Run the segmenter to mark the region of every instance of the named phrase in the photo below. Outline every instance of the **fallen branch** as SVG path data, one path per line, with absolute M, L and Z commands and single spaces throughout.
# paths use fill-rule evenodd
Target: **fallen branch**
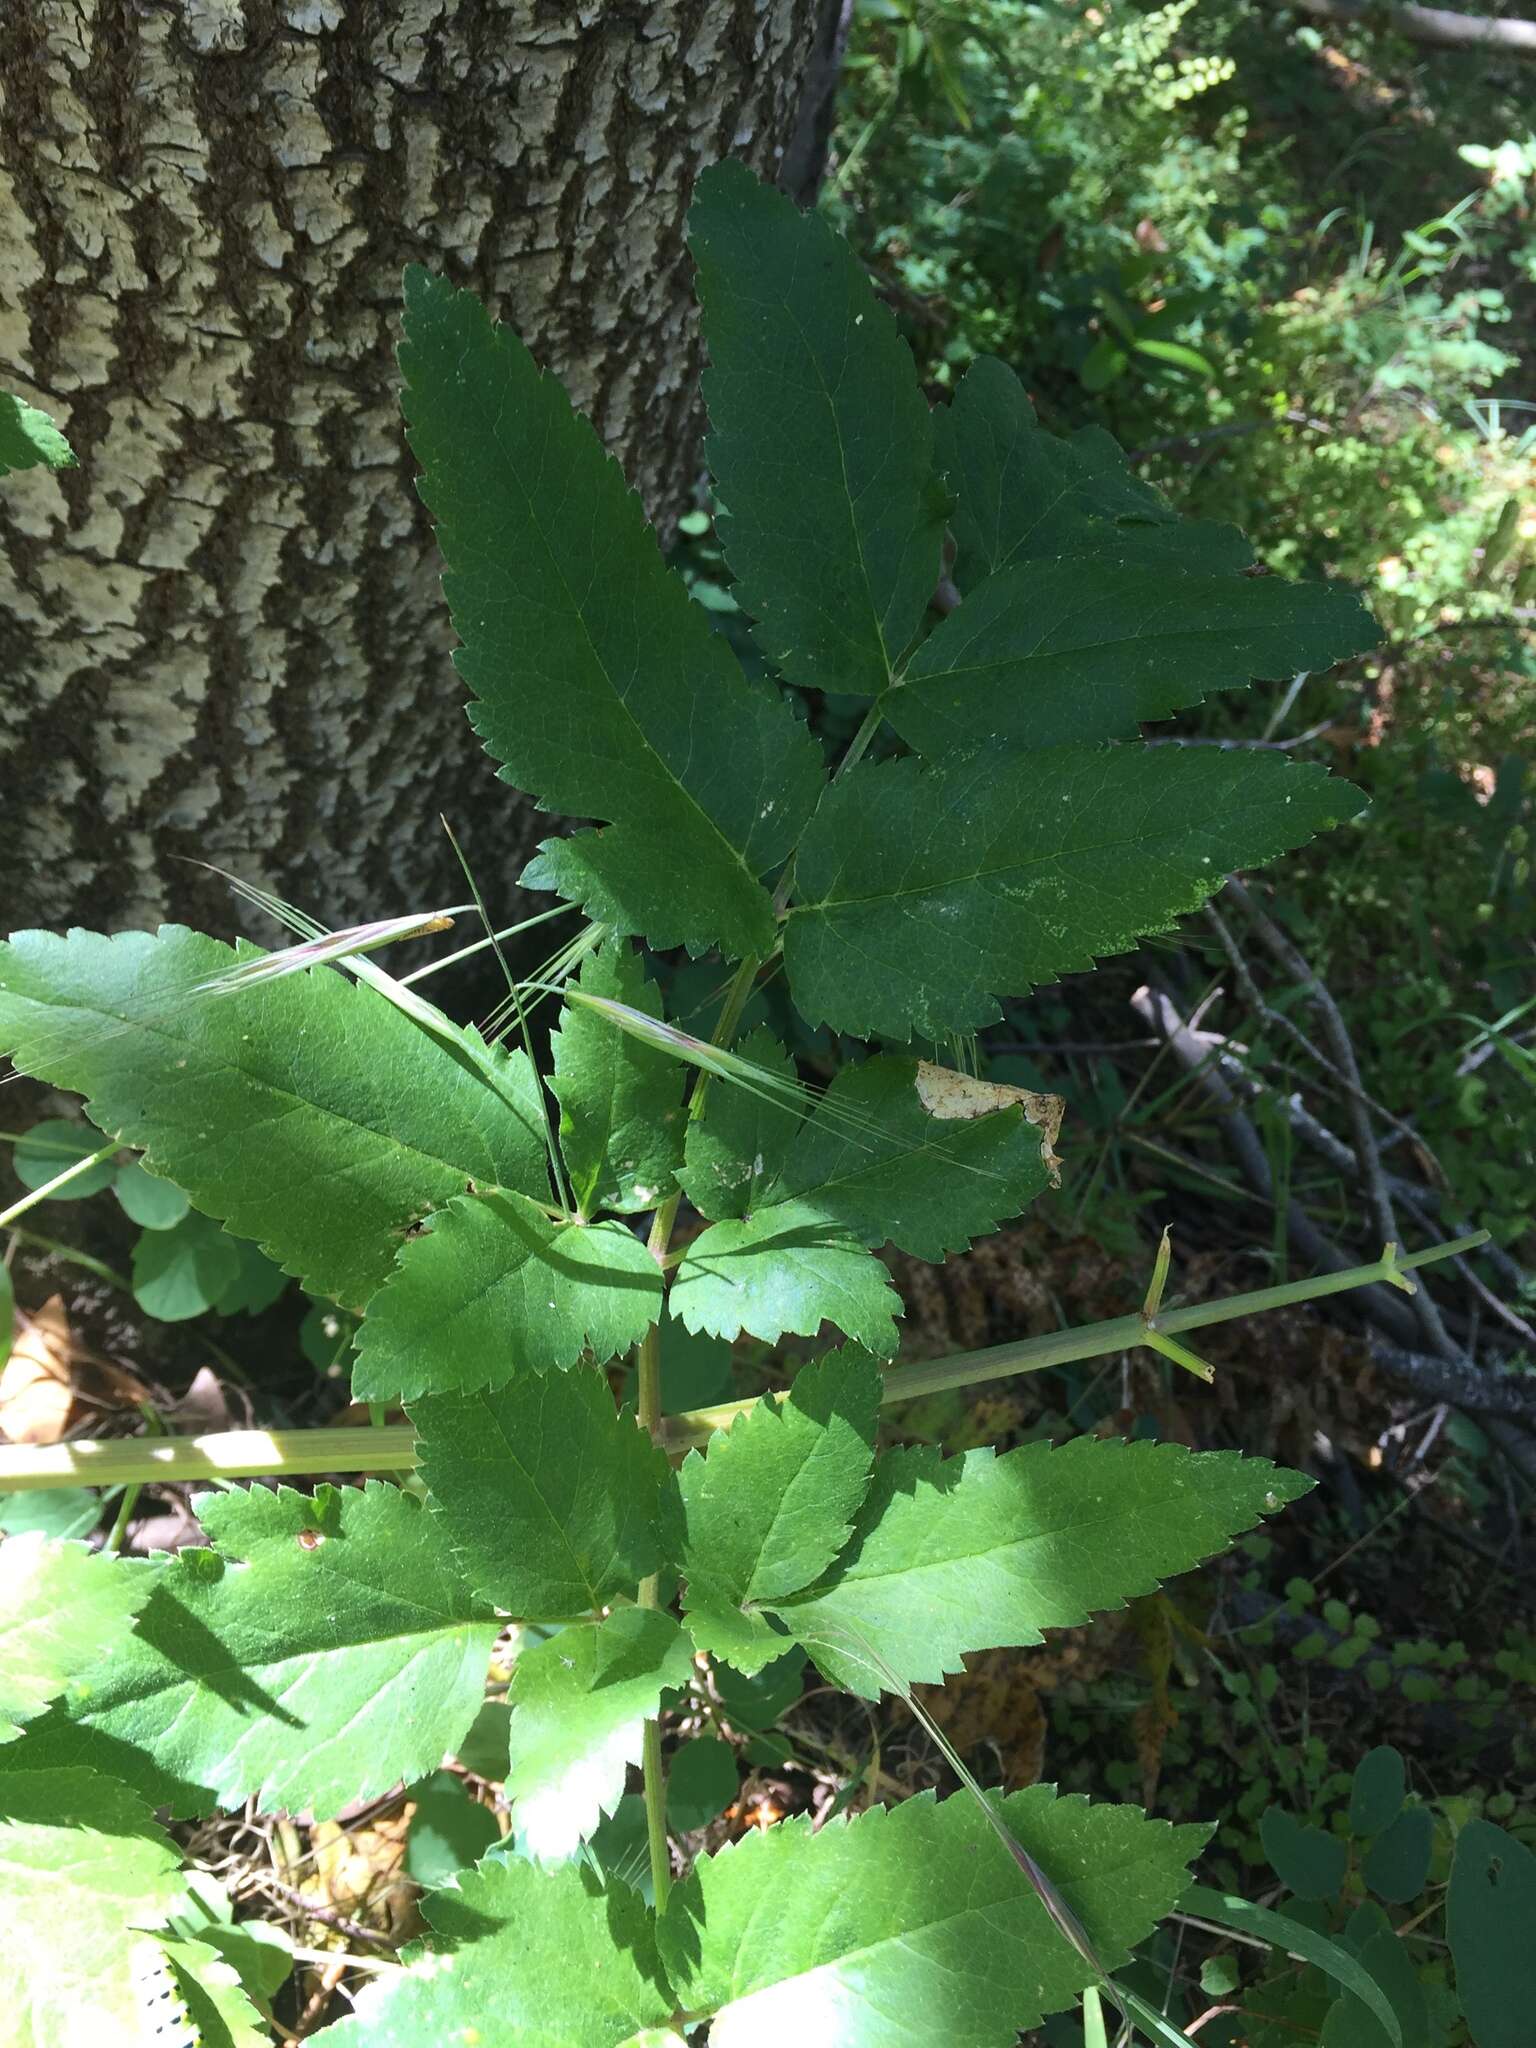
M 1432 47 L 1508 55 L 1528 59 L 1536 58 L 1536 22 L 1471 15 L 1416 4 L 1376 5 L 1370 0 L 1294 0 L 1301 10 L 1328 21 L 1385 28 L 1411 41 Z

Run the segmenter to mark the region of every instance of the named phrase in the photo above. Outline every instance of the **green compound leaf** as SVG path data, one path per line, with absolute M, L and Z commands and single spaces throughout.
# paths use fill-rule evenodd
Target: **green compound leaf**
M 783 1626 L 772 1628 L 759 1607 L 808 1586 L 841 1552 L 868 1487 L 882 1390 L 881 1370 L 867 1354 L 845 1349 L 801 1369 L 786 1401 L 759 1400 L 725 1431 L 715 1431 L 705 1453 L 691 1452 L 678 1472 L 685 1527 L 682 1567 L 688 1582 L 685 1604 L 695 1642 L 751 1674 L 785 1653 Z
M 209 1217 L 192 1211 L 171 1229 L 146 1231 L 135 1246 L 132 1262 L 133 1296 L 149 1316 L 164 1322 L 184 1321 L 210 1310 L 241 1277 L 242 1262 L 238 1242 Z
M 582 1005 L 568 1003 L 552 1036 L 553 1091 L 560 1103 L 560 1145 L 576 1206 L 583 1219 L 602 1209 L 626 1214 L 653 1209 L 670 1194 L 683 1151 L 682 1068 L 667 1053 L 615 1028 L 607 1019 Z M 623 940 L 611 942 L 585 959 L 578 984 L 585 993 L 615 1000 L 659 1019 L 662 1003 L 633 948 Z
M 77 460 L 63 433 L 48 415 L 9 392 L 0 391 L 0 477 L 42 465 L 55 470 L 77 466 Z
M 1038 1643 L 1045 1628 L 1077 1625 L 1097 1611 L 1119 1606 L 1222 1549 L 1238 1533 L 1308 1490 L 1311 1482 L 1264 1460 L 1225 1452 L 1191 1453 L 1177 1445 L 1083 1438 L 1054 1449 L 1039 1442 L 999 1456 L 984 1448 L 944 1461 L 932 1447 L 893 1450 L 881 1456 L 849 1550 L 821 1588 L 777 1606 L 779 1617 L 832 1680 L 871 1699 L 892 1682 L 936 1681 L 959 1669 L 964 1652 Z
M 406 1228 L 474 1182 L 548 1199 L 546 1158 L 534 1071 L 522 1053 L 495 1062 L 499 1090 L 375 991 L 329 968 L 293 973 L 231 993 L 199 994 L 201 986 L 257 950 L 230 948 L 181 927 L 164 926 L 158 935 L 24 932 L 0 948 L 0 1040 L 19 1070 L 86 1096 L 92 1120 L 116 1140 L 146 1151 L 146 1165 L 186 1189 L 198 1206 L 259 1246 L 311 1290 L 358 1310 L 386 1278 Z
M 916 751 L 932 757 L 974 745 L 978 738 L 1030 749 L 1137 736 L 1141 720 L 1156 720 L 1219 691 L 1304 670 L 1320 671 L 1375 644 L 1380 634 L 1358 596 L 1341 585 L 1287 582 L 1277 577 L 1170 575 L 1166 566 L 1073 558 L 1014 566 L 983 583 L 919 648 L 884 704 L 891 724 Z
M 824 218 L 800 210 L 737 164 L 726 161 L 701 175 L 690 215 L 690 239 L 711 366 L 702 380 L 712 428 L 706 451 L 723 507 L 716 527 L 736 580 L 735 595 L 757 623 L 758 642 L 785 675 L 796 684 L 844 693 L 878 694 L 920 622 L 937 581 L 946 496 L 933 477 L 933 429 L 908 350 L 857 258 Z
M 56 1541 L 37 1530 L 8 1536 L 0 1546 L 0 1744 L 14 1740 L 26 1723 L 61 1693 L 76 1701 L 86 1695 L 104 1661 L 116 1654 L 132 1630 L 134 1618 L 152 1591 L 153 1574 L 149 1567 L 92 1552 L 85 1543 Z
M 495 1391 L 429 1397 L 413 1405 L 422 1475 L 431 1495 L 435 1521 L 451 1542 L 475 1590 L 521 1620 L 554 1620 L 596 1611 L 658 1567 L 678 1543 L 676 1487 L 666 1457 L 637 1426 L 630 1411 L 616 1409 L 605 1378 L 592 1368 L 538 1378 L 523 1378 Z
M 995 358 L 982 357 L 969 368 L 951 405 L 936 413 L 941 465 L 960 501 L 950 523 L 958 546 L 955 579 L 963 592 L 1016 563 L 1059 557 L 1095 557 L 1146 564 L 1168 573 L 1230 574 L 1250 566 L 1253 553 L 1236 527 L 1180 518 L 1158 490 L 1134 476 L 1120 447 L 1107 432 L 1090 426 L 1063 440 L 1040 430 L 1024 388 L 1012 370 Z
M 774 940 L 771 901 L 760 881 L 791 849 L 823 782 L 820 749 L 772 690 L 748 682 L 725 643 L 664 564 L 624 477 L 555 379 L 542 373 L 512 331 L 493 324 L 479 300 L 414 267 L 405 275 L 404 410 L 446 566 L 444 585 L 461 646 L 454 659 L 474 695 L 470 720 L 506 778 L 546 808 L 609 821 L 609 830 L 548 842 L 524 879 L 532 886 L 556 888 L 620 931 L 640 933 L 655 946 L 720 947 L 735 958 L 767 950 Z
M 190 1205 L 185 1193 L 169 1181 L 151 1174 L 136 1160 L 116 1170 L 113 1186 L 114 1192 L 130 1220 L 146 1230 L 170 1230 L 187 1215 Z
M 879 1358 L 892 1355 L 898 1342 L 895 1322 L 903 1307 L 884 1265 L 839 1224 L 828 1222 L 815 1200 L 783 1201 L 748 1218 L 718 1221 L 689 1244 L 677 1271 L 669 1299 L 670 1311 L 690 1329 L 730 1339 L 744 1332 L 772 1342 L 785 1333 L 815 1335 L 825 1321 L 834 1324 L 847 1338 Z
M 797 862 L 799 900 L 788 913 L 785 955 L 794 1001 L 806 1020 L 863 1036 L 943 1038 L 996 1020 L 999 994 L 1019 995 L 1173 927 L 1179 914 L 1198 908 L 1232 869 L 1255 866 L 1358 813 L 1366 799 L 1351 786 L 1273 752 L 1130 747 L 1053 749 L 1002 757 L 990 751 L 928 769 L 909 759 L 860 768 L 832 786 L 807 832 Z
M 968 1793 L 940 1802 L 924 1792 L 891 1809 L 874 1808 L 850 1823 L 835 1820 L 816 1833 L 798 1817 L 698 1861 L 688 1882 L 674 1890 L 660 1928 L 663 1955 L 680 2006 L 711 2014 L 711 2048 L 903 2048 L 929 2040 L 964 2048 L 1010 2048 L 1018 2033 L 1073 2002 L 1095 1975 L 1052 1920 L 1030 1882 Z M 995 1803 L 1008 1830 L 1059 1890 L 1108 1968 L 1116 1967 L 1179 1898 L 1207 1830 L 1152 1821 L 1130 1806 L 1098 1806 L 1038 1785 Z
M 354 2015 L 313 2037 L 333 2048 L 444 2048 L 451 2043 L 482 2043 L 484 2048 L 614 2048 L 667 2021 L 673 2008 L 657 1962 L 651 1917 L 637 1894 L 617 1884 L 604 1891 L 592 1874 L 574 1864 L 548 1873 L 521 1859 L 508 1857 L 462 1873 L 453 1887 L 429 1894 L 422 1909 L 433 1936 L 407 1953 L 407 1968 L 374 1978 L 360 1994 Z
M 693 1671 L 690 1642 L 670 1615 L 653 1610 L 625 1606 L 592 1625 L 572 1624 L 545 1642 L 519 1652 L 511 1689 L 510 1768 L 506 1784 L 521 1847 L 538 1861 L 562 1862 L 595 1831 L 604 1813 L 613 1814 L 624 1792 L 627 1766 L 639 1763 L 645 1719 L 656 1714 L 664 1689 L 686 1687 Z
M 233 1806 L 254 1794 L 263 1809 L 331 1813 L 433 1769 L 469 1728 L 479 1708 L 497 1625 L 468 1596 L 439 1526 L 412 1499 L 380 1481 L 359 1490 L 322 1487 L 312 1499 L 285 1488 L 201 1496 L 195 1504 L 215 1550 L 186 1549 L 157 1571 L 136 1632 L 95 1677 L 90 1694 L 39 1724 L 27 1740 L 43 1761 L 87 1764 L 112 1771 L 180 1817 Z
M 758 1205 L 760 1188 L 781 1172 L 803 1119 L 792 1098 L 799 1084 L 793 1061 L 773 1031 L 760 1027 L 742 1042 L 739 1053 L 763 1077 L 759 1086 L 715 1086 L 709 1091 L 703 1116 L 689 1123 L 686 1134 L 686 1163 L 676 1177 L 696 1209 L 712 1220 L 743 1216 Z
M 1524 1842 L 1480 1817 L 1469 1821 L 1457 1837 L 1448 1890 L 1446 1931 L 1455 1965 L 1458 1995 L 1477 2048 L 1520 2048 L 1529 2040 L 1532 2011 L 1536 2009 L 1536 1944 L 1531 1940 L 1536 1921 L 1536 1853 Z
M 143 1980 L 161 1967 L 163 1952 L 153 1930 L 163 1927 L 185 1890 L 178 1853 L 138 1796 L 113 1778 L 77 1768 L 0 1772 L 0 1908 L 5 1926 L 6 1988 L 0 2011 L 0 2048 L 85 2048 L 146 2040 Z
M 428 1393 L 468 1393 L 524 1375 L 572 1367 L 589 1347 L 600 1362 L 638 1342 L 662 1311 L 663 1286 L 660 1268 L 643 1243 L 622 1223 L 558 1224 L 518 1194 L 461 1197 L 429 1219 L 425 1231 L 403 1247 L 395 1272 L 372 1302 L 359 1333 L 352 1385 L 359 1400 L 414 1399 Z

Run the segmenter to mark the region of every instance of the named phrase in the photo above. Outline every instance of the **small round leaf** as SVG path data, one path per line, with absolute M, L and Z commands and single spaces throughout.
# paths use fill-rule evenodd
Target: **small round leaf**
M 1259 1828 L 1264 1852 L 1280 1881 L 1300 1898 L 1315 1900 L 1333 1897 L 1343 1882 L 1348 1856 L 1343 1842 L 1318 1828 L 1301 1824 L 1286 1810 L 1275 1805 L 1264 1812 Z
M 148 1172 L 137 1160 L 117 1169 L 114 1190 L 126 1214 L 143 1229 L 155 1231 L 171 1229 L 187 1215 L 190 1205 L 186 1194 L 172 1183 Z
M 147 1232 L 140 1237 L 133 1254 L 132 1273 L 134 1297 L 148 1315 L 166 1322 L 183 1321 L 209 1310 L 240 1273 L 240 1260 L 236 1242 L 208 1218 L 193 1211 L 172 1229 Z
M 1392 1745 L 1379 1745 L 1368 1752 L 1361 1760 L 1354 1773 L 1349 1800 L 1349 1825 L 1351 1833 L 1358 1837 L 1378 1835 L 1388 1829 L 1401 1811 L 1406 1789 L 1405 1770 L 1401 1754 Z
M 1367 1885 L 1377 1896 L 1395 1904 L 1405 1904 L 1420 1896 L 1428 1875 L 1433 1842 L 1434 1823 L 1430 1810 L 1419 1805 L 1405 1808 L 1387 1830 L 1379 1836 L 1365 1859 L 1362 1872 Z
M 28 1189 L 38 1189 L 77 1161 L 87 1158 L 106 1142 L 101 1133 L 89 1125 L 60 1119 L 47 1119 L 28 1129 L 16 1143 L 12 1162 L 17 1177 Z M 49 1199 L 75 1200 L 96 1192 L 110 1184 L 116 1169 L 107 1159 L 69 1182 Z

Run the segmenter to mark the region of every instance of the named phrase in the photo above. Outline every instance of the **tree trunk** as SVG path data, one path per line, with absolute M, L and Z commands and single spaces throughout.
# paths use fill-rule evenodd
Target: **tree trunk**
M 453 899 L 463 891 L 438 813 L 455 821 L 492 903 L 504 908 L 523 860 L 550 823 L 497 783 L 464 718 L 429 527 L 416 495 L 397 414 L 394 350 L 402 266 L 421 260 L 472 286 L 560 373 L 654 511 L 679 508 L 697 471 L 696 346 L 683 218 L 696 170 L 731 153 L 769 175 L 798 129 L 802 71 L 840 12 L 826 0 L 116 0 L 11 0 L 0 103 L 0 381 L 60 419 L 81 459 L 77 470 L 12 477 L 0 497 L 0 869 L 9 886 L 0 925 L 148 925 L 166 914 L 227 931 L 233 921 L 227 890 L 192 861 L 212 862 L 277 889 L 332 924 Z

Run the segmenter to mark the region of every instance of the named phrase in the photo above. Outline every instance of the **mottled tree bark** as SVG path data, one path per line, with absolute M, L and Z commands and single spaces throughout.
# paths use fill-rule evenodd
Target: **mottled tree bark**
M 497 782 L 464 720 L 433 548 L 398 425 L 393 354 L 401 267 L 422 260 L 475 287 L 564 378 L 654 510 L 678 507 L 697 469 L 696 353 L 683 219 L 696 170 L 731 153 L 769 175 L 796 133 L 802 68 L 828 37 L 829 0 L 9 0 L 0 85 L 0 382 L 57 416 L 80 456 L 79 470 L 12 477 L 0 498 L 0 931 L 24 924 L 144 925 L 168 914 L 228 930 L 228 892 L 191 861 L 211 861 L 281 891 L 332 923 L 429 904 L 462 893 L 437 815 L 451 816 L 499 906 L 547 820 Z

